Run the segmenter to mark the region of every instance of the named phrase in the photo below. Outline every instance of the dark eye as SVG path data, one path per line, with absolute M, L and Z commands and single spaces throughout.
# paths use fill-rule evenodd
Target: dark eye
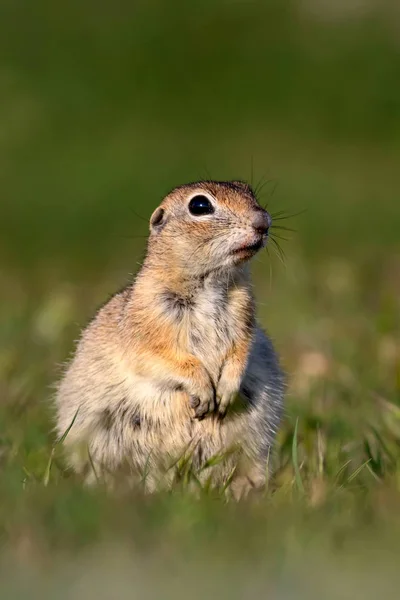
M 209 215 L 214 212 L 214 208 L 211 202 L 206 196 L 202 195 L 197 195 L 192 198 L 189 203 L 189 211 L 192 215 L 197 216 Z

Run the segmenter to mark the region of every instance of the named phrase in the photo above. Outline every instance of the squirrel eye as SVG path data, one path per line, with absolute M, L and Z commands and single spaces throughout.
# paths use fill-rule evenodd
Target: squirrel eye
M 214 213 L 214 208 L 211 202 L 206 196 L 202 195 L 196 195 L 190 200 L 189 205 L 189 211 L 192 215 L 197 216 L 209 215 Z

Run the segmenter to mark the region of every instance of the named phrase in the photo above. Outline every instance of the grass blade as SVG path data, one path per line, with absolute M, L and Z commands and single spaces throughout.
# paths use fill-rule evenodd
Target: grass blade
M 296 420 L 295 428 L 293 436 L 292 449 L 292 459 L 295 475 L 295 479 L 298 490 L 304 495 L 305 491 L 301 476 L 300 471 L 298 460 L 298 440 L 297 442 L 298 434 L 298 417 Z
M 353 481 L 358 475 L 371 461 L 371 459 L 369 459 L 363 463 L 351 474 L 350 475 L 347 480 L 349 482 Z
M 44 486 L 47 486 L 49 482 L 52 465 L 56 449 L 59 445 L 63 443 L 68 435 L 74 424 L 79 411 L 79 408 L 78 408 L 70 424 L 66 430 L 58 440 L 57 440 L 52 449 L 50 455 L 44 474 L 43 478 L 43 482 Z
M 94 463 L 93 459 L 88 446 L 87 449 L 88 456 L 90 464 L 92 469 L 97 483 L 99 483 L 99 479 Z

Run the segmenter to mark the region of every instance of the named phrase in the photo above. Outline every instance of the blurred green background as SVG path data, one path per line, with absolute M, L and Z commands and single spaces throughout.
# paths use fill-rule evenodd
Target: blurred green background
M 4 0 L 0 1 L 0 534 L 4 547 L 4 593 L 26 595 L 34 582 L 40 597 L 97 597 L 119 581 L 121 598 L 132 585 L 130 573 L 146 568 L 165 584 L 162 597 L 180 597 L 194 579 L 200 584 L 192 593 L 237 596 L 271 594 L 276 598 L 305 597 L 376 597 L 376 588 L 395 598 L 394 558 L 399 549 L 400 463 L 400 7 L 396 0 L 203 0 L 198 3 L 179 0 L 33 2 Z M 223 179 L 240 178 L 262 187 L 259 200 L 286 219 L 275 222 L 294 231 L 276 230 L 283 255 L 272 246 L 253 263 L 260 318 L 273 337 L 289 376 L 287 415 L 278 441 L 276 477 L 261 502 L 228 508 L 221 499 L 192 500 L 180 489 L 165 497 L 117 499 L 83 489 L 64 468 L 58 448 L 47 487 L 43 483 L 52 446 L 51 390 L 82 326 L 103 300 L 135 274 L 144 252 L 148 218 L 163 196 L 175 185 L 203 178 Z M 161 597 L 155 582 L 141 576 L 137 596 Z M 124 557 L 102 585 L 108 552 Z M 70 561 L 76 547 L 91 555 L 71 566 Z M 297 466 L 292 450 L 296 418 L 299 426 Z M 318 574 L 305 575 L 318 556 Z M 42 574 L 52 570 L 52 583 L 44 586 Z M 121 543 L 130 547 L 110 552 L 108 544 Z M 17 583 L 21 563 L 28 581 Z M 172 555 L 171 569 L 160 566 Z

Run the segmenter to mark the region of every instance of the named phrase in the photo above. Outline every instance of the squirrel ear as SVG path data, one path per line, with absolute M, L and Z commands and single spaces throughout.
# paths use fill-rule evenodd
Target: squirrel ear
M 163 208 L 159 207 L 153 213 L 150 219 L 150 228 L 153 230 L 158 230 L 164 225 L 165 221 L 165 211 Z

